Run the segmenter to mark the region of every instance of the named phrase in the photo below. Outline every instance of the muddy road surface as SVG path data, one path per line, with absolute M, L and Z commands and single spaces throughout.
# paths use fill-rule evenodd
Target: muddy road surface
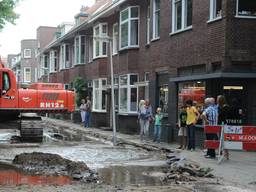
M 170 172 L 170 166 L 166 162 L 166 152 L 159 150 L 149 150 L 137 145 L 132 145 L 128 142 L 114 147 L 108 138 L 97 135 L 88 134 L 80 130 L 75 130 L 69 127 L 57 126 L 53 124 L 48 124 L 44 129 L 44 143 L 20 143 L 18 137 L 18 131 L 9 129 L 0 129 L 0 191 L 22 191 L 20 192 L 31 191 L 41 192 L 56 191 L 70 192 L 77 191 L 97 191 L 101 192 L 110 191 L 171 191 L 184 192 L 193 191 L 197 192 L 210 191 L 239 191 L 250 192 L 254 190 L 247 190 L 225 184 L 217 178 L 198 178 L 193 181 L 181 182 L 177 179 L 173 180 L 165 178 L 173 176 L 173 171 Z M 35 158 L 39 163 L 31 162 L 35 169 L 30 169 L 27 163 L 31 159 L 20 158 L 19 163 L 24 165 L 24 167 L 15 165 L 14 160 L 19 155 L 24 153 L 31 154 L 55 154 L 54 158 L 62 158 L 66 160 L 61 162 L 80 162 L 90 170 L 86 176 L 93 175 L 93 179 L 89 180 L 82 180 L 77 172 L 74 172 L 70 175 L 66 173 L 64 168 L 57 164 L 44 164 L 41 158 Z M 184 176 L 191 178 L 189 173 L 178 173 Z M 175 172 L 175 178 L 181 177 Z M 52 158 L 47 156 L 48 161 Z M 48 168 L 41 168 L 46 165 Z

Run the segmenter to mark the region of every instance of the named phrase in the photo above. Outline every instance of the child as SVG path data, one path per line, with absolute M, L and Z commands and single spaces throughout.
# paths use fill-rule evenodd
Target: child
M 184 150 L 186 147 L 187 133 L 187 129 L 186 125 L 187 115 L 186 108 L 187 107 L 183 106 L 181 107 L 181 111 L 179 115 L 179 130 L 178 134 L 180 143 L 180 146 L 177 148 L 180 149 Z
M 161 133 L 161 129 L 162 121 L 161 123 L 163 116 L 163 114 L 161 112 L 161 108 L 159 108 L 161 107 L 157 108 L 155 118 L 154 134 L 154 141 L 153 139 L 154 143 L 156 140 L 159 144 L 160 141 Z

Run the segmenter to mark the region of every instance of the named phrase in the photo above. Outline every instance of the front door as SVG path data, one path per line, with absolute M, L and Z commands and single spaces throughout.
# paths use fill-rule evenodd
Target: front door
M 1 82 L 0 84 L 1 88 L 0 97 L 0 107 L 3 109 L 14 109 L 16 106 L 16 102 L 15 102 L 17 98 L 15 98 L 16 96 L 16 92 L 15 94 L 16 89 L 12 88 L 10 76 L 7 72 L 0 72 L 0 78 Z
M 243 84 L 234 84 L 230 85 L 230 84 L 225 85 L 224 83 L 223 90 L 224 94 L 228 104 L 229 104 L 230 107 L 234 107 L 237 108 L 238 116 L 240 116 L 242 121 L 242 124 L 246 124 L 247 120 L 247 100 L 248 94 L 247 96 L 246 86 Z

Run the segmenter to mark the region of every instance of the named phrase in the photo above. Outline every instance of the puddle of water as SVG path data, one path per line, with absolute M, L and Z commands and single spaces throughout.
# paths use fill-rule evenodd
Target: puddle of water
M 154 186 L 161 185 L 162 183 L 160 179 L 162 175 L 161 170 L 165 168 L 163 167 L 155 167 L 135 166 L 125 166 L 127 167 L 119 166 L 113 166 L 111 167 L 99 169 L 97 171 L 105 183 L 111 185 L 149 185 Z
M 23 184 L 30 185 L 67 185 L 71 183 L 71 179 L 67 176 L 51 176 L 31 175 L 27 175 L 22 173 L 14 168 L 10 166 L 4 165 L 0 165 L 0 185 L 19 185 Z

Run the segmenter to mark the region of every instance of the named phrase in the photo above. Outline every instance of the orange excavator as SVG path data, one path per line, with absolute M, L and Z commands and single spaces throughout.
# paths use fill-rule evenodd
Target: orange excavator
M 22 140 L 29 140 L 34 138 L 32 137 L 38 138 L 35 140 L 42 140 L 43 135 L 43 131 L 41 127 L 36 127 L 37 124 L 30 123 L 26 122 L 25 125 L 29 126 L 31 127 L 22 126 L 22 114 L 31 113 L 35 113 L 39 114 L 44 113 L 60 113 L 73 112 L 75 108 L 74 95 L 74 91 L 69 91 L 64 89 L 64 85 L 60 83 L 35 83 L 31 85 L 26 89 L 18 88 L 15 75 L 13 71 L 7 68 L 6 69 L 0 59 L 0 128 L 5 128 L 8 122 L 16 121 L 19 120 L 20 133 Z M 33 117 L 29 116 L 25 118 L 27 122 L 29 119 L 39 119 L 32 116 Z

